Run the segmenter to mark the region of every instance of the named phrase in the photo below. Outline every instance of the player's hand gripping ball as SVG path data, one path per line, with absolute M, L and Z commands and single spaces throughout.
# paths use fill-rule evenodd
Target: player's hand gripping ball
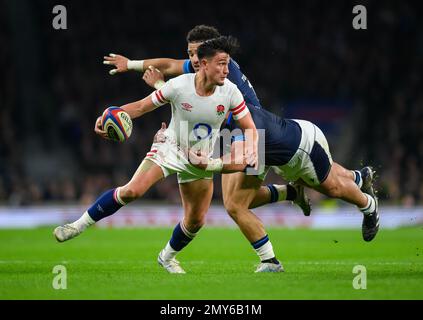
M 130 136 L 132 132 L 132 121 L 129 115 L 122 109 L 118 107 L 108 107 L 103 113 L 101 121 L 102 127 L 104 131 L 106 131 L 109 138 L 114 141 L 123 142 L 127 140 Z

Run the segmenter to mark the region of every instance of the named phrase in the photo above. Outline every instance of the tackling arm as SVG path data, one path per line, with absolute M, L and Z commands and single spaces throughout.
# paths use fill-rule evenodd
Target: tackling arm
M 179 60 L 167 58 L 158 58 L 156 59 L 150 59 L 144 60 L 144 66 L 148 66 L 146 67 L 152 66 L 160 70 L 164 75 L 165 76 L 178 76 L 184 74 L 183 67 L 185 60 Z
M 258 149 L 258 133 L 250 113 L 237 121 L 239 126 L 244 130 L 244 134 L 246 138 L 246 141 L 236 141 L 232 143 L 230 155 L 215 159 L 209 158 L 207 154 L 194 150 L 190 150 L 189 157 L 190 162 L 195 166 L 203 170 L 216 172 L 227 173 L 240 172 L 244 171 L 247 166 L 254 166 L 256 170 L 258 166 L 258 155 L 257 157 Z
M 158 69 L 166 76 L 176 76 L 180 75 L 184 73 L 183 67 L 185 60 L 179 60 L 167 58 L 160 58 L 140 60 L 131 60 L 124 56 L 115 54 L 111 54 L 108 56 L 104 56 L 103 64 L 110 65 L 116 67 L 108 72 L 112 75 L 125 72 L 132 70 L 143 72 L 150 66 L 152 66 Z
M 250 113 L 248 113 L 243 117 L 237 120 L 236 120 L 240 128 L 244 130 L 245 142 L 244 148 L 246 161 L 248 165 L 253 166 L 256 170 L 258 167 L 258 135 L 256 127 Z
M 190 150 L 189 155 L 189 159 L 190 163 L 199 168 L 206 171 L 225 173 L 243 172 L 248 165 L 245 155 L 244 150 L 244 141 L 237 141 L 233 143 L 232 142 L 230 154 L 224 156 L 220 158 L 209 158 L 207 154 L 203 152 Z

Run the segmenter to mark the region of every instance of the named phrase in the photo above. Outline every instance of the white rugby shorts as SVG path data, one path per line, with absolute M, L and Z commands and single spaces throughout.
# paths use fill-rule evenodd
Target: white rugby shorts
M 168 138 L 165 142 L 153 143 L 151 149 L 147 154 L 145 158 L 157 164 L 162 170 L 165 178 L 170 175 L 177 173 L 178 184 L 182 184 L 202 179 L 213 179 L 213 172 L 207 172 L 196 167 L 189 163 L 187 156 L 183 151 L 178 148 L 177 144 Z
M 302 131 L 301 141 L 298 150 L 287 164 L 280 166 L 272 166 L 273 170 L 287 181 L 295 182 L 300 178 L 310 186 L 317 186 L 324 182 L 330 171 L 333 162 L 328 143 L 324 134 L 318 127 L 309 121 L 301 120 L 293 120 L 298 123 Z

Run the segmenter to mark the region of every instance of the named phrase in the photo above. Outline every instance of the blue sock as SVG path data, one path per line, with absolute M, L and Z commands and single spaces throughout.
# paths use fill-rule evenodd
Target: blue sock
M 188 235 L 186 234 L 181 226 L 182 221 L 175 226 L 172 236 L 169 242 L 170 245 L 174 250 L 179 251 L 181 250 L 190 243 L 195 235 L 196 234 L 192 234 Z
M 100 196 L 87 211 L 89 215 L 94 221 L 98 221 L 104 218 L 113 214 L 123 206 L 123 205 L 115 199 L 114 195 L 116 188 L 111 190 L 107 191 Z
M 268 242 L 269 240 L 269 239 L 268 235 L 265 235 L 264 237 L 260 239 L 255 242 L 251 243 L 251 245 L 252 245 L 254 249 L 258 249 Z
M 271 203 L 277 202 L 279 197 L 278 191 L 277 191 L 276 187 L 272 184 L 268 184 L 267 187 L 269 189 L 271 197 L 270 202 Z

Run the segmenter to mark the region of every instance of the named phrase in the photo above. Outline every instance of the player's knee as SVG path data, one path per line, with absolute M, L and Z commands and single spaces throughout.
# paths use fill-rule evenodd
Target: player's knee
M 225 204 L 225 208 L 230 216 L 235 220 L 237 219 L 237 218 L 242 212 L 244 208 L 242 203 L 238 203 L 234 201 L 227 201 Z
M 196 215 L 197 216 L 186 217 L 184 220 L 185 225 L 189 232 L 197 232 L 205 223 L 205 215 L 198 216 Z
M 119 197 L 126 203 L 133 201 L 141 196 L 142 196 L 143 192 L 138 188 L 131 186 L 124 186 L 119 189 Z
M 230 199 L 231 198 L 227 196 L 226 197 L 224 193 L 223 198 L 223 202 L 225 209 L 227 209 L 231 202 Z

